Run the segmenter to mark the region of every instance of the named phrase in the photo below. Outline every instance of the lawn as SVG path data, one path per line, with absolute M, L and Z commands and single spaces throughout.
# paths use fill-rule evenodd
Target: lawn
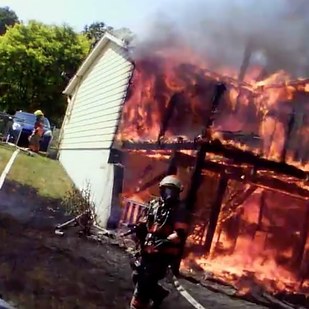
M 13 152 L 14 152 L 14 148 L 5 145 L 1 145 L 0 148 L 0 174 L 2 173 Z
M 72 187 L 72 183 L 68 176 L 59 162 L 39 155 L 29 156 L 26 153 L 20 152 L 15 161 L 7 177 L 7 179 L 18 183 L 22 185 L 29 186 L 35 189 L 39 196 L 56 199 L 62 199 L 71 188 Z

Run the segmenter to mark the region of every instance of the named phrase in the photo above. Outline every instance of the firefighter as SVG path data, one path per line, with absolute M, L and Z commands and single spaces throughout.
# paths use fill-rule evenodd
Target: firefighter
M 188 229 L 187 218 L 184 208 L 180 201 L 180 194 L 183 188 L 179 179 L 173 175 L 164 177 L 160 184 L 160 197 L 150 201 L 148 206 L 136 225 L 135 232 L 140 245 L 140 256 L 131 265 L 134 269 L 132 278 L 135 285 L 135 289 L 131 301 L 130 308 L 133 309 L 147 308 L 152 301 L 152 308 L 159 308 L 164 299 L 168 296 L 169 292 L 160 285 L 157 282 L 165 277 L 168 267 L 177 264 L 185 241 L 186 235 Z
M 34 125 L 34 129 L 30 137 L 29 138 L 29 150 L 34 151 L 32 152 L 38 153 L 40 148 L 40 141 L 42 136 L 44 132 L 44 115 L 42 111 L 40 110 L 38 110 L 34 112 L 34 114 L 36 117 L 36 121 Z

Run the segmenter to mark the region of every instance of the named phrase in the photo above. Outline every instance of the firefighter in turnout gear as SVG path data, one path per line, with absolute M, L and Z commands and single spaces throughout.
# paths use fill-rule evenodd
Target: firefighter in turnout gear
M 139 243 L 140 249 L 138 258 L 135 258 L 131 265 L 133 269 L 133 273 L 132 278 L 135 285 L 135 289 L 130 306 L 131 309 L 138 309 L 147 308 L 151 304 L 151 308 L 159 308 L 164 299 L 168 296 L 169 292 L 159 285 L 158 281 L 164 278 L 169 266 L 177 265 L 183 248 L 188 228 L 187 217 L 184 208 L 180 201 L 180 194 L 183 189 L 181 182 L 176 176 L 172 175 L 165 177 L 160 183 L 160 197 L 150 201 L 135 228 L 135 232 Z
M 36 117 L 36 122 L 35 122 L 33 131 L 31 135 L 30 137 L 29 135 L 29 150 L 31 150 L 33 152 L 38 153 L 40 149 L 40 141 L 42 136 L 44 132 L 44 115 L 42 111 L 40 110 L 38 110 L 34 112 L 34 114 Z

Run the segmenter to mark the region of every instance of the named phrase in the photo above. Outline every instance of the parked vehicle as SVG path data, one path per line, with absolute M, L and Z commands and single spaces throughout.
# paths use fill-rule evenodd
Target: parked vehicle
M 3 112 L 0 112 L 0 139 L 1 141 L 5 141 L 9 131 L 10 126 L 11 128 L 12 123 L 12 119 L 11 115 L 8 114 Z
M 29 143 L 29 137 L 32 133 L 36 119 L 36 117 L 34 114 L 20 111 L 16 112 L 12 119 L 13 121 L 12 125 L 9 131 L 9 134 L 7 138 L 8 142 L 17 143 L 18 146 L 24 147 L 28 147 Z M 44 132 L 40 142 L 40 151 L 46 152 L 50 143 L 52 139 L 52 132 L 50 123 L 48 119 L 44 116 Z

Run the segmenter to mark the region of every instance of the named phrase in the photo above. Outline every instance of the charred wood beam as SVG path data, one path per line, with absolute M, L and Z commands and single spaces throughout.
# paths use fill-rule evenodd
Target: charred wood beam
M 233 197 L 228 201 L 225 201 L 225 208 L 226 206 L 234 211 L 232 212 L 235 213 L 239 206 L 241 206 L 257 189 L 259 187 L 251 184 L 246 190 L 241 192 L 237 192 L 237 195 Z M 226 213 L 220 217 L 220 222 L 225 222 L 231 215 L 230 213 Z
M 273 178 L 272 175 L 261 175 L 258 173 L 252 175 L 252 168 L 237 166 L 233 165 L 229 165 L 218 162 L 206 160 L 203 164 L 203 170 L 207 170 L 219 174 L 224 172 L 228 172 L 228 177 L 232 180 L 251 183 L 253 186 L 248 193 L 248 197 L 256 190 L 255 186 L 283 193 L 300 199 L 305 200 L 309 199 L 309 191 L 296 183 L 291 183 L 284 179 Z M 176 165 L 183 167 L 190 167 L 194 166 L 194 157 L 191 156 L 184 153 L 179 152 L 177 155 Z
M 259 212 L 258 221 L 256 225 L 256 227 L 252 235 L 253 240 L 254 239 L 256 235 L 257 232 L 262 230 L 263 226 L 262 224 L 263 216 L 265 210 L 266 204 L 266 196 L 264 191 L 263 191 L 260 197 L 260 207 Z
M 215 80 L 220 81 L 232 87 L 243 90 L 245 90 L 249 91 L 253 93 L 260 92 L 268 89 L 275 88 L 298 87 L 306 87 L 309 83 L 309 77 L 308 79 L 296 80 L 274 84 L 266 85 L 262 85 L 256 88 L 249 83 L 239 80 L 240 75 L 239 73 L 238 79 L 232 78 L 233 77 L 224 76 L 211 70 L 205 69 L 204 72 L 205 76 Z M 259 79 L 261 80 L 265 78 L 264 74 L 261 75 Z M 249 49 L 245 52 L 249 54 Z M 298 90 L 302 90 L 300 89 L 298 88 Z
M 306 214 L 304 218 L 303 225 L 300 236 L 300 242 L 299 249 L 296 256 L 295 262 L 295 266 L 301 268 L 300 266 L 302 265 L 303 260 L 306 247 L 307 240 L 309 235 L 309 205 L 307 205 L 306 212 Z
M 192 212 L 196 203 L 196 197 L 201 181 L 202 176 L 201 175 L 206 155 L 207 147 L 207 143 L 203 143 L 199 145 L 196 157 L 196 161 L 194 167 L 193 173 L 192 174 L 190 186 L 185 200 L 186 208 Z M 209 117 L 205 123 L 205 127 L 202 132 L 202 138 L 208 138 L 209 133 L 208 131 L 212 124 L 213 124 L 215 111 L 216 111 L 219 103 L 222 96 L 226 90 L 225 85 L 219 83 L 216 87 L 214 96 L 212 100 L 212 105 Z
M 202 175 L 201 175 L 203 168 L 206 152 L 205 147 L 201 147 L 198 152 L 197 155 L 196 160 L 191 178 L 191 181 L 185 201 L 186 207 L 191 213 L 195 206 L 196 202 L 196 196 L 201 183 Z
M 247 70 L 249 67 L 251 58 L 253 51 L 253 46 L 250 40 L 247 45 L 244 52 L 244 55 L 241 67 L 239 72 L 238 79 L 240 82 L 244 80 Z
M 140 172 L 138 178 L 141 180 L 145 178 L 147 174 L 148 174 L 153 170 L 153 166 L 150 164 L 148 164 L 144 169 L 141 174 Z
M 206 160 L 203 164 L 203 171 L 207 170 L 219 174 L 225 171 L 229 172 L 229 178 L 233 180 L 244 182 L 248 182 L 259 187 L 283 193 L 300 199 L 305 200 L 309 199 L 309 191 L 296 183 L 290 183 L 284 179 L 280 179 L 271 177 L 272 175 L 267 176 L 259 175 L 259 172 L 252 176 L 252 168 L 245 167 L 225 164 L 218 162 Z M 175 158 L 175 164 L 182 167 L 193 167 L 195 163 L 195 158 L 185 153 L 177 152 L 177 156 Z M 161 180 L 166 174 L 166 171 L 143 185 L 140 190 L 145 190 L 145 189 Z
M 305 189 L 294 183 L 290 183 L 285 180 L 283 180 L 269 176 L 262 175 L 256 174 L 251 176 L 251 171 L 246 168 L 231 166 L 226 165 L 211 161 L 205 161 L 204 165 L 204 169 L 211 171 L 215 173 L 221 173 L 227 170 L 229 178 L 237 181 L 248 182 L 259 187 L 283 193 L 304 200 L 309 200 L 309 191 Z
M 198 146 L 197 142 L 192 141 L 176 142 L 166 142 L 158 144 L 157 142 L 141 142 L 123 141 L 121 145 L 121 149 L 126 150 L 160 150 L 164 151 L 179 150 L 197 150 Z
M 272 84 L 259 87 L 258 89 L 263 90 L 275 88 L 295 87 L 301 86 L 306 87 L 309 83 L 309 79 L 302 79 L 298 80 L 294 80 L 292 81 L 275 84 Z
M 251 146 L 256 148 L 260 148 L 262 140 L 260 136 L 256 134 L 252 133 L 248 133 L 240 131 L 235 132 L 231 131 L 225 131 L 218 131 L 218 133 L 222 136 L 223 140 L 227 140 L 240 143 L 241 144 L 246 144 L 250 143 Z
M 244 191 L 236 193 L 238 194 L 227 202 L 226 200 L 225 203 L 223 210 L 222 208 L 221 214 L 219 218 L 219 221 L 221 225 L 219 233 L 223 232 L 222 231 L 223 225 L 227 220 L 233 218 L 234 224 L 234 236 L 233 241 L 230 248 L 230 253 L 233 253 L 235 249 L 240 230 L 240 223 L 241 211 L 238 211 L 240 206 L 243 204 L 258 187 L 254 185 L 250 185 L 249 188 Z M 224 211 L 224 207 L 226 210 L 226 206 L 230 211 L 228 212 Z M 220 233 L 217 242 L 218 244 L 220 237 Z
M 234 209 L 243 203 L 257 188 L 256 186 L 250 185 L 248 186 L 250 187 L 244 190 L 244 187 L 239 188 L 233 191 L 230 191 L 229 194 L 229 198 L 225 201 L 225 205 L 230 208 L 232 208 Z
M 179 93 L 175 93 L 171 98 L 165 111 L 163 120 L 161 124 L 160 130 L 158 138 L 158 143 L 160 143 L 162 138 L 163 138 L 167 130 L 169 122 L 172 117 L 176 104 L 182 99 L 183 93 L 181 92 Z
M 236 207 L 237 207 L 243 204 L 257 189 L 257 186 L 253 185 L 249 185 L 251 186 L 246 190 L 238 197 L 237 197 L 235 201 L 233 201 L 233 206 Z
M 306 163 L 302 162 L 302 161 L 304 157 L 303 155 L 304 151 L 303 152 L 304 144 L 306 145 L 306 141 L 304 141 L 302 134 L 301 135 L 302 130 L 306 125 L 306 111 L 301 111 L 301 117 L 299 118 L 300 122 L 299 120 L 296 136 L 294 141 L 294 145 L 297 145 L 296 149 L 292 149 L 294 150 L 293 159 L 295 161 L 299 161 L 303 163 L 304 164 Z
M 249 182 L 263 188 L 287 194 L 296 198 L 298 198 L 304 200 L 308 200 L 309 198 L 309 191 L 300 187 L 297 184 L 291 183 L 286 182 L 286 181 L 275 178 L 271 178 L 266 176 L 257 176 L 250 178 L 249 176 L 247 179 Z
M 108 229 L 113 229 L 117 228 L 118 225 L 121 218 L 120 196 L 123 192 L 124 172 L 124 167 L 121 165 L 114 164 L 113 167 L 114 172 L 112 193 L 111 204 L 110 215 L 108 219 L 107 226 Z
M 217 193 L 216 198 L 211 209 L 206 237 L 204 249 L 207 255 L 210 251 L 218 221 L 224 196 L 227 188 L 228 182 L 228 177 L 224 174 L 220 174 L 220 176 Z
M 179 152 L 175 151 L 171 154 L 171 155 L 169 163 L 167 170 L 166 175 L 176 175 L 178 170 L 177 165 L 178 158 L 179 156 Z
M 197 194 L 201 183 L 203 166 L 205 161 L 206 153 L 206 143 L 200 144 L 197 152 L 196 159 L 193 172 L 191 178 L 191 182 L 185 200 L 185 206 L 191 216 L 190 218 L 192 222 L 192 217 L 194 213 L 194 209 L 196 204 Z M 210 114 L 205 124 L 205 126 L 202 132 L 201 137 L 207 139 L 210 137 L 209 130 L 214 121 L 214 116 L 221 98 L 226 90 L 225 84 L 217 84 L 213 98 L 212 97 L 212 102 Z M 175 263 L 174 271 L 177 273 L 179 272 L 181 258 L 184 252 L 184 242 L 183 244 L 182 251 L 178 259 L 177 263 Z
M 281 156 L 281 162 L 286 162 L 288 149 L 290 144 L 290 141 L 293 130 L 295 123 L 295 111 L 293 111 L 289 119 L 287 128 L 285 133 L 285 137 L 283 149 Z
M 309 178 L 309 173 L 298 168 L 294 166 L 281 162 L 272 161 L 258 156 L 253 153 L 249 151 L 244 151 L 235 147 L 224 146 L 220 141 L 209 144 L 207 151 L 209 153 L 219 154 L 227 158 L 232 159 L 234 163 L 238 163 L 249 164 L 253 166 L 258 170 L 266 170 L 274 172 L 278 174 L 282 174 L 300 179 L 305 180 Z
M 217 110 L 221 98 L 227 89 L 225 85 L 219 83 L 216 87 L 214 96 L 212 100 L 211 110 L 207 121 L 205 127 L 203 134 L 202 132 L 203 137 L 207 137 L 207 132 L 204 132 L 207 130 L 213 125 L 215 114 Z
M 123 164 L 123 160 L 124 158 L 123 153 L 122 151 L 118 149 L 112 148 L 109 155 L 108 162 L 110 164 Z
M 233 87 L 238 89 L 241 88 L 248 91 L 253 92 L 254 90 L 251 84 L 248 83 L 243 81 L 240 81 L 234 78 L 222 75 L 213 71 L 211 71 L 207 69 L 204 70 L 204 72 L 205 76 L 216 80 L 226 84 L 230 86 L 228 87 Z
M 262 295 L 266 300 L 270 302 L 272 307 L 270 308 L 283 309 L 295 309 L 295 306 L 291 305 L 293 304 L 288 304 L 285 302 L 281 301 L 278 299 L 274 297 L 270 294 L 266 292 L 263 292 Z
M 260 203 L 260 207 L 258 221 L 258 229 L 262 228 L 262 222 L 265 209 L 266 205 L 266 196 L 264 190 L 261 195 Z
M 252 165 L 257 170 L 267 170 L 275 173 L 297 178 L 298 179 L 305 180 L 309 179 L 309 172 L 300 169 L 296 167 L 283 162 L 272 161 L 261 157 L 249 151 L 245 151 L 233 146 L 227 145 L 223 145 L 218 139 L 213 141 L 194 141 L 171 143 L 163 143 L 159 145 L 157 143 L 145 142 L 140 143 L 124 142 L 121 148 L 128 150 L 195 150 L 203 145 L 205 152 L 222 156 L 229 159 L 234 160 L 232 162 Z

